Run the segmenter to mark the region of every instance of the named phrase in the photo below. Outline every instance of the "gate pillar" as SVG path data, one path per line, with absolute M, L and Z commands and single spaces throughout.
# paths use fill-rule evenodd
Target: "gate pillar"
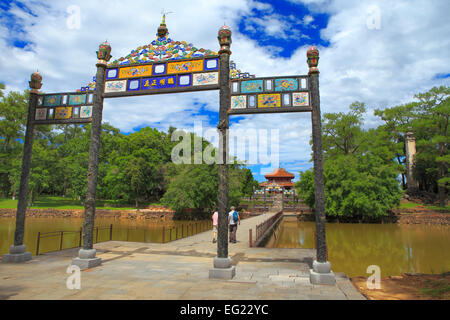
M 27 205 L 28 187 L 31 165 L 32 151 L 34 136 L 34 119 L 38 98 L 38 91 L 42 86 L 42 77 L 38 71 L 31 75 L 31 80 L 29 83 L 31 89 L 29 95 L 29 104 L 25 135 L 21 177 L 19 191 L 18 205 L 16 215 L 16 224 L 15 228 L 14 245 L 10 246 L 10 253 L 2 256 L 2 262 L 21 262 L 30 260 L 32 256 L 31 252 L 26 252 L 26 247 L 23 243 L 25 227 L 25 220 Z
M 325 210 L 323 166 L 322 145 L 322 137 L 320 107 L 319 82 L 319 71 L 317 67 L 319 58 L 319 52 L 317 48 L 313 46 L 307 51 L 307 60 L 309 67 L 308 80 L 311 97 L 312 114 L 311 112 L 312 122 L 313 154 L 314 162 L 315 209 L 316 231 L 316 240 L 317 260 L 313 261 L 313 269 L 310 269 L 310 281 L 314 284 L 326 284 L 335 285 L 335 275 L 331 270 L 331 266 L 327 259 L 326 231 L 325 230 Z
M 85 215 L 83 227 L 83 247 L 79 251 L 79 256 L 72 260 L 72 264 L 78 266 L 82 269 L 92 268 L 101 264 L 101 258 L 96 257 L 96 249 L 93 248 L 93 237 L 95 218 L 95 203 L 98 178 L 98 163 L 101 139 L 101 127 L 103 104 L 103 96 L 105 81 L 105 74 L 107 63 L 111 57 L 111 47 L 106 41 L 99 46 L 97 53 L 98 60 L 97 65 L 96 80 L 96 84 L 94 96 L 94 103 L 92 117 L 91 137 L 89 151 L 88 173 L 87 182 L 87 190 L 85 202 Z
M 221 47 L 219 52 L 220 66 L 220 75 L 219 79 L 220 93 L 220 98 L 219 121 L 218 127 L 219 133 L 219 154 L 218 158 L 219 162 L 218 167 L 218 231 L 217 254 L 213 261 L 213 268 L 209 270 L 209 278 L 232 279 L 235 274 L 235 266 L 231 265 L 232 261 L 228 254 L 228 160 L 228 137 L 229 119 L 228 110 L 230 106 L 230 85 L 229 81 L 230 71 L 229 67 L 231 51 L 230 52 L 231 38 L 231 32 L 230 28 L 224 25 L 218 32 L 218 39 Z

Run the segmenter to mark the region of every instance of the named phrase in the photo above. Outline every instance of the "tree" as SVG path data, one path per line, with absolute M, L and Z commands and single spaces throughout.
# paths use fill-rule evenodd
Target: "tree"
M 246 168 L 242 168 L 240 176 L 242 177 L 242 183 L 241 192 L 243 195 L 248 197 L 252 195 L 255 189 L 259 188 L 259 183 L 254 178 L 252 173 L 250 169 Z
M 406 134 L 410 129 L 412 122 L 415 118 L 414 111 L 417 103 L 409 103 L 390 108 L 387 108 L 383 110 L 377 109 L 374 111 L 374 115 L 378 116 L 386 123 L 378 127 L 379 132 L 380 131 L 387 141 L 391 142 L 392 151 L 395 153 L 397 163 L 401 166 L 402 184 L 403 188 L 406 189 L 406 184 L 405 180 L 406 174 L 406 169 L 405 165 L 406 159 Z
M 362 129 L 365 107 L 363 103 L 356 102 L 351 104 L 349 113 L 329 113 L 324 115 L 323 137 L 324 145 L 324 165 L 325 209 L 327 217 L 340 217 L 364 219 L 375 219 L 386 215 L 395 205 L 399 204 L 401 193 L 397 179 L 400 167 L 394 162 L 395 151 L 390 140 L 386 138 L 385 130 L 374 129 L 366 130 Z M 296 184 L 297 192 L 310 207 L 314 207 L 314 178 L 313 169 L 300 173 L 300 179 Z
M 364 219 L 374 219 L 386 216 L 391 209 L 400 203 L 401 193 L 398 182 L 396 178 L 398 174 L 395 165 L 384 164 L 382 160 L 378 157 L 370 155 L 340 155 L 333 159 L 329 159 L 324 163 L 325 199 L 326 217 L 340 217 Z M 296 183 L 296 187 L 299 194 L 304 200 L 307 205 L 313 208 L 315 199 L 314 192 L 314 180 L 313 169 L 300 173 L 300 180 Z
M 450 156 L 448 153 L 448 144 L 449 142 L 448 131 L 450 111 L 450 88 L 442 86 L 440 87 L 434 87 L 427 92 L 414 95 L 418 102 L 415 109 L 417 117 L 413 124 L 413 128 L 417 133 L 417 141 L 418 151 L 417 158 L 418 167 L 420 167 L 420 162 L 428 162 L 429 164 L 428 168 L 432 168 L 429 163 L 433 160 L 437 169 L 437 181 L 440 206 L 445 206 L 447 202 L 447 197 L 446 190 L 450 183 L 449 172 Z
M 363 115 L 366 111 L 365 104 L 360 102 L 355 102 L 350 105 L 350 112 L 346 113 L 325 113 L 323 117 L 323 136 L 322 141 L 324 156 L 325 160 L 340 154 L 348 155 L 356 153 L 360 151 L 359 148 L 364 141 L 361 127 L 363 120 Z

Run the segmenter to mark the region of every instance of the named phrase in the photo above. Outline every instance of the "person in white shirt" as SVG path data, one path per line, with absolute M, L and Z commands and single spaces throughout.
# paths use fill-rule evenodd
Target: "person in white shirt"
M 240 226 L 240 217 L 234 206 L 232 206 L 228 216 L 229 230 L 230 232 L 229 239 L 230 237 L 229 242 L 236 243 L 236 234 L 238 223 Z

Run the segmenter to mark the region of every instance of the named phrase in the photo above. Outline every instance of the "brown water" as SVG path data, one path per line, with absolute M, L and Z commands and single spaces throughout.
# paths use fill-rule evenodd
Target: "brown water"
M 194 234 L 211 228 L 210 221 L 156 221 L 97 218 L 94 225 L 99 227 L 98 236 L 94 231 L 94 243 L 109 240 L 110 232 L 108 227 L 113 224 L 112 240 L 131 241 L 150 243 L 161 243 L 163 227 L 165 232 L 164 239 L 166 243 L 170 238 L 174 240 L 183 236 Z M 38 232 L 44 233 L 58 231 L 79 231 L 83 224 L 84 219 L 76 218 L 26 218 L 25 227 L 24 243 L 28 251 L 34 255 L 36 254 L 37 240 Z M 0 218 L 0 255 L 10 252 L 8 247 L 14 243 L 15 218 Z M 39 253 L 43 253 L 58 250 L 61 244 L 61 237 L 59 233 L 55 233 L 50 236 L 43 236 L 40 241 L 39 248 Z M 65 233 L 62 242 L 63 249 L 79 246 L 79 232 L 73 233 Z M 174 228 L 178 228 L 178 235 Z
M 399 275 L 405 272 L 416 273 L 439 273 L 450 271 L 450 226 L 434 225 L 361 224 L 326 223 L 326 234 L 328 250 L 328 259 L 331 263 L 334 272 L 343 272 L 348 276 L 368 276 L 366 270 L 369 265 L 376 265 L 380 267 L 382 276 Z M 315 222 L 300 222 L 294 217 L 285 217 L 270 240 L 266 247 L 277 248 L 314 248 L 314 242 Z

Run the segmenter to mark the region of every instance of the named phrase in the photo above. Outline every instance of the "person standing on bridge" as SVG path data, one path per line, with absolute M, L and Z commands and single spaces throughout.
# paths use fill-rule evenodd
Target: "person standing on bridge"
M 217 236 L 218 224 L 218 211 L 216 207 L 216 210 L 212 216 L 213 234 L 213 243 L 216 243 Z
M 228 217 L 229 229 L 230 233 L 229 237 L 230 239 L 229 241 L 233 243 L 236 243 L 236 234 L 238 223 L 240 226 L 240 217 L 234 206 L 232 206 Z

